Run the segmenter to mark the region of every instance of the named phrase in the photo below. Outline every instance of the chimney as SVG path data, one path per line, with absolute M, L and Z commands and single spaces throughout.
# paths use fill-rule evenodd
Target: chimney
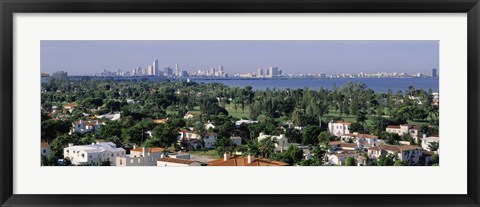
M 94 141 L 93 143 L 92 141 L 91 145 L 95 145 Z
M 133 149 L 136 149 L 137 147 L 135 143 L 133 146 Z
M 69 143 L 68 146 L 69 147 L 73 147 L 73 143 Z
M 423 134 L 423 139 L 427 138 L 426 137 L 426 134 Z
M 247 157 L 247 160 L 249 164 L 255 161 L 254 155 L 253 154 L 249 154 Z
M 225 152 L 224 155 L 224 161 L 226 161 L 230 159 L 231 157 L 231 156 L 230 152 Z
M 146 153 L 147 151 L 146 147 L 142 147 L 142 153 L 143 157 L 146 157 Z
M 79 123 L 82 124 L 83 122 L 84 121 L 80 119 Z

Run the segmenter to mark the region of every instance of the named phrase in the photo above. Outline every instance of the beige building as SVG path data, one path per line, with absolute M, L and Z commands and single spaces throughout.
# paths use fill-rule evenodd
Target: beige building
M 346 134 L 350 134 L 349 127 L 351 124 L 352 123 L 341 121 L 330 121 L 328 124 L 328 129 L 330 133 L 331 134 L 335 136 L 340 136 Z
M 386 131 L 390 133 L 394 133 L 400 135 L 398 136 L 403 136 L 407 134 L 410 134 L 417 144 L 419 142 L 418 137 L 420 129 L 420 127 L 418 126 L 412 126 L 407 124 L 404 124 L 400 125 L 390 125 L 386 127 Z
M 404 161 L 406 161 L 411 164 L 417 164 L 419 160 L 422 155 L 422 148 L 418 146 L 414 145 L 403 145 L 399 146 L 395 145 L 381 145 L 369 148 L 368 149 L 368 154 L 369 158 L 373 159 L 377 159 L 382 155 L 392 154 L 396 156 L 397 159 Z

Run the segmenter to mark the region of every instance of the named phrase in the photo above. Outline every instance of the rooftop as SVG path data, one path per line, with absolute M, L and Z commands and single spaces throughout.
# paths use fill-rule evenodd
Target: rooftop
M 227 160 L 224 160 L 224 158 L 214 160 L 208 163 L 208 166 L 288 166 L 288 164 L 283 162 L 270 160 L 265 158 L 254 158 L 253 162 L 249 163 L 248 162 L 248 157 L 234 156 Z

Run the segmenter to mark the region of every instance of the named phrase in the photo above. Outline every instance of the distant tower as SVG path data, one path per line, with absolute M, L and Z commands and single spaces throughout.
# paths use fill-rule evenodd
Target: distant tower
M 258 68 L 257 71 L 257 77 L 263 77 L 264 75 L 264 70 L 262 68 Z
M 438 69 L 434 68 L 432 70 L 432 77 L 437 77 L 437 70 Z
M 223 76 L 224 72 L 223 65 L 219 66 L 219 76 Z
M 180 71 L 179 66 L 178 68 L 178 64 L 175 64 L 175 76 L 179 77 L 181 72 Z
M 158 76 L 159 70 L 158 65 L 158 61 L 156 58 L 153 62 L 153 75 Z

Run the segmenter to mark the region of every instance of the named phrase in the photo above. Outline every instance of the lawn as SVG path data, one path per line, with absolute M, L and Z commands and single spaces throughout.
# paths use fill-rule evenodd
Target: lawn
M 221 156 L 218 155 L 216 150 L 212 149 L 214 150 L 208 150 L 207 152 L 201 151 L 189 151 L 188 153 L 192 154 L 193 155 L 198 155 L 205 156 L 209 157 L 213 159 L 217 159 L 221 157 Z
M 232 117 L 240 119 L 245 118 L 249 119 L 250 117 L 250 111 L 248 107 L 247 108 L 246 106 L 244 111 L 242 111 L 241 107 L 238 107 L 236 111 L 234 108 L 234 104 L 231 103 L 231 104 L 226 105 L 225 108 Z

